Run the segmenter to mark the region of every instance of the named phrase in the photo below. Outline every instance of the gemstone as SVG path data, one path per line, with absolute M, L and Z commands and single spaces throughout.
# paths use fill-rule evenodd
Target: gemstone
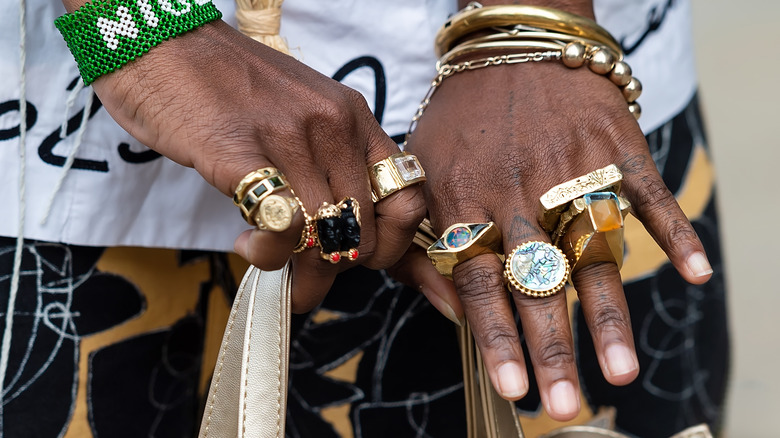
M 274 188 L 284 186 L 284 182 L 282 181 L 280 177 L 276 176 L 274 177 L 268 179 L 270 180 L 268 180 Z
M 590 207 L 590 212 L 593 222 L 594 229 L 602 232 L 617 229 L 623 227 L 623 217 L 619 205 L 617 197 L 614 192 L 594 192 L 583 196 L 585 201 Z
M 315 241 L 314 238 L 310 237 L 306 240 L 306 246 L 307 248 L 311 248 L 315 245 Z
M 449 248 L 457 248 L 465 245 L 471 240 L 472 236 L 471 230 L 466 227 L 456 227 L 450 231 L 447 235 L 445 239 L 446 243 Z
M 247 196 L 241 202 L 244 207 L 247 211 L 251 211 L 255 204 L 256 203 L 254 199 L 248 196 Z
M 268 191 L 267 185 L 261 184 L 255 188 L 252 192 L 258 198 Z
M 529 242 L 520 246 L 511 256 L 510 266 L 512 275 L 517 282 L 526 288 L 538 292 L 545 292 L 556 288 L 566 279 L 567 271 L 564 256 L 557 248 L 549 244 L 541 242 Z
M 357 249 L 351 249 L 348 253 L 348 258 L 351 262 L 352 261 L 357 259 L 359 254 Z
M 332 263 L 336 263 L 340 261 L 341 257 L 339 253 L 338 253 L 335 252 L 330 254 L 330 260 Z
M 411 155 L 404 155 L 399 157 L 394 158 L 394 163 L 402 179 L 406 182 L 419 178 L 424 174 L 415 156 Z

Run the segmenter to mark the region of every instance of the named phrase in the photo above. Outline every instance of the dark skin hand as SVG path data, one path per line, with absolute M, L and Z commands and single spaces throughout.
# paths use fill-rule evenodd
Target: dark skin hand
M 298 61 L 254 41 L 218 20 L 160 44 L 145 55 L 96 81 L 93 87 L 107 110 L 118 123 L 141 142 L 180 164 L 194 168 L 210 183 L 230 197 L 244 174 L 271 165 L 283 172 L 311 216 L 323 202 L 336 203 L 348 196 L 359 200 L 362 220 L 359 263 L 377 269 L 391 266 L 405 253 L 426 210 L 420 187 L 413 187 L 394 193 L 374 207 L 368 182 L 368 166 L 398 152 L 398 147 L 381 129 L 362 96 L 357 92 L 313 70 Z M 318 250 L 312 249 L 293 255 L 293 311 L 300 312 L 311 310 L 325 296 L 338 272 L 354 264 L 344 261 L 335 265 L 321 259 Z M 280 269 L 287 262 L 300 238 L 303 227 L 303 215 L 299 211 L 290 229 L 283 232 L 254 230 L 245 232 L 236 240 L 235 251 L 256 266 L 266 270 Z
M 584 68 L 570 70 L 558 62 L 495 66 L 456 74 L 443 81 L 410 139 L 408 149 L 419 157 L 429 177 L 424 189 L 430 218 L 438 234 L 454 223 L 496 222 L 503 234 L 505 254 L 526 241 L 551 241 L 536 220 L 539 197 L 553 186 L 614 163 L 624 174 L 622 195 L 630 201 L 637 216 L 686 280 L 695 284 L 707 282 L 711 273 L 701 242 L 656 169 L 642 133 L 618 88 L 607 79 Z M 521 399 L 528 391 L 528 377 L 510 305 L 511 299 L 517 308 L 545 409 L 553 419 L 564 421 L 574 418 L 580 410 L 579 390 L 573 342 L 564 292 L 545 298 L 532 298 L 504 285 L 502 263 L 493 255 L 480 255 L 455 267 L 453 284 L 442 278 L 431 268 L 422 264 L 424 252 L 414 249 L 395 270 L 403 280 L 420 288 L 441 311 L 453 313 L 456 321 L 465 312 L 495 387 L 506 399 Z M 626 385 L 636 378 L 639 371 L 626 301 L 617 267 L 614 263 L 597 263 L 579 270 L 573 278 L 606 380 L 615 385 Z M 553 7 L 593 18 L 590 1 L 539 1 L 521 3 Z M 503 3 L 499 1 L 483 1 L 484 6 Z

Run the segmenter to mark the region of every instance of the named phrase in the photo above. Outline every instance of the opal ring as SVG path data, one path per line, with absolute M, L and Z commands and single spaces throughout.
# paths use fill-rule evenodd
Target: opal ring
M 558 226 L 562 213 L 566 211 L 572 201 L 592 192 L 613 192 L 619 196 L 623 175 L 614 163 L 610 165 L 569 181 L 565 182 L 554 187 L 540 197 L 540 205 L 538 217 L 539 222 L 543 229 L 549 233 L 553 233 Z
M 553 295 L 563 288 L 570 275 L 569 264 L 566 257 L 560 249 L 548 243 L 537 241 L 532 241 L 521 244 L 512 251 L 506 259 L 504 275 L 512 286 L 521 293 L 534 297 L 545 297 Z
M 441 237 L 428 247 L 427 253 L 436 269 L 445 277 L 452 278 L 452 270 L 459 264 L 467 260 L 482 254 L 497 254 L 502 252 L 502 242 L 501 235 L 494 222 L 473 224 L 457 223 L 451 226 L 443 233 Z
M 369 174 L 372 190 L 372 198 L 373 202 L 377 202 L 403 188 L 426 181 L 425 173 L 418 159 L 415 155 L 405 152 L 400 152 L 369 166 Z

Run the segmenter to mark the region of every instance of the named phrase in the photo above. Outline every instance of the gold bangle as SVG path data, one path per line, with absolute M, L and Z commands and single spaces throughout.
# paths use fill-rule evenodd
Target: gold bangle
M 535 31 L 523 29 L 519 30 L 514 28 L 509 30 L 474 38 L 469 39 L 453 48 L 449 53 L 453 52 L 457 49 L 464 46 L 478 43 L 518 41 L 546 41 L 556 43 L 561 43 L 559 47 L 563 47 L 568 43 L 572 43 L 577 42 L 589 46 L 599 46 L 606 47 L 599 41 L 589 39 L 571 35 L 555 32 Z M 616 61 L 622 61 L 624 58 L 622 51 L 613 52 Z
M 550 8 L 516 5 L 501 5 L 484 7 L 468 7 L 455 15 L 443 25 L 437 34 L 435 42 L 435 52 L 439 57 L 451 49 L 454 42 L 473 32 L 489 28 L 522 25 L 570 35 L 597 41 L 617 52 L 622 52 L 620 45 L 611 34 L 593 20 L 574 14 Z

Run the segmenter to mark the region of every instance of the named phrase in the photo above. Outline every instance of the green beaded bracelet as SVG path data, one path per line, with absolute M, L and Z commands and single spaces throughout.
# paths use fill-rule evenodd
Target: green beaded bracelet
M 168 39 L 186 32 L 211 21 L 221 18 L 222 15 L 209 0 L 97 0 L 86 4 L 74 12 L 61 16 L 55 20 L 55 26 L 59 29 L 76 61 L 85 85 L 88 85 L 102 75 L 115 71 L 130 61 L 144 54 L 151 48 Z

